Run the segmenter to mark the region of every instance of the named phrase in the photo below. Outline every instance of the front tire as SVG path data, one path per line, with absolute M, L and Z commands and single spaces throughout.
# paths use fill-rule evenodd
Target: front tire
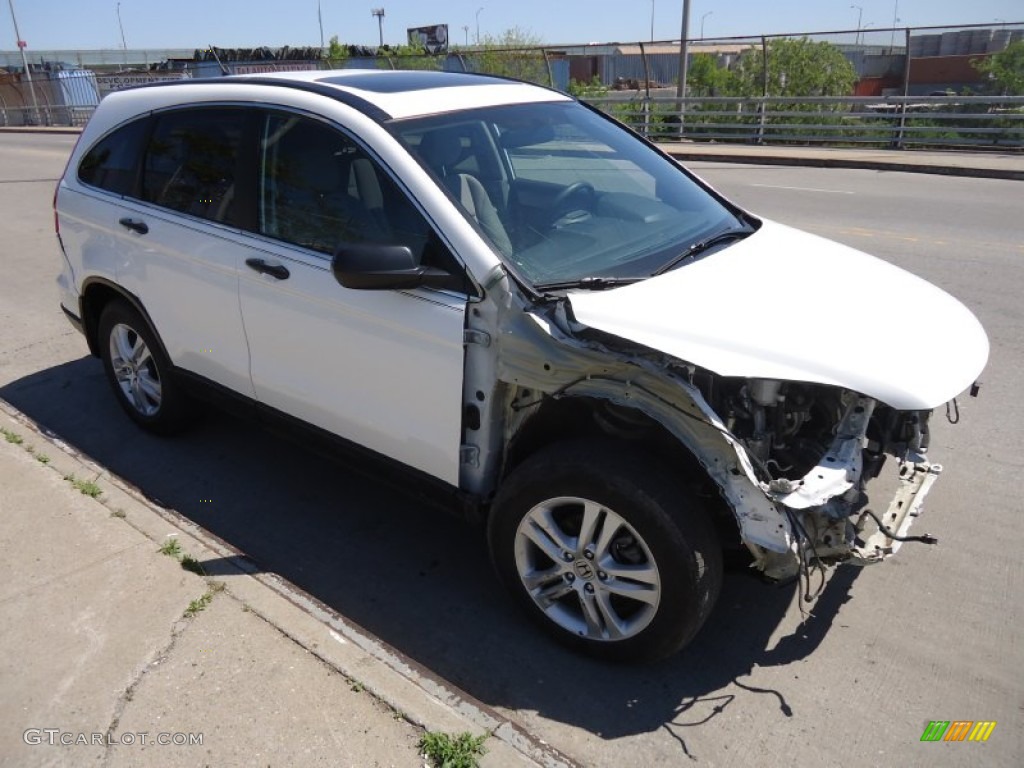
M 717 599 L 722 579 L 722 551 L 708 516 L 692 493 L 672 478 L 671 470 L 625 443 L 573 443 L 554 444 L 524 462 L 510 474 L 496 496 L 488 526 L 489 549 L 500 579 L 523 606 L 555 639 L 591 655 L 612 660 L 653 660 L 672 655 L 689 642 L 703 624 Z
M 170 376 L 171 366 L 154 332 L 140 313 L 124 301 L 116 300 L 107 305 L 102 311 L 98 325 L 98 345 L 106 374 L 118 402 L 132 420 L 146 430 L 160 434 L 177 433 L 189 424 L 193 415 L 193 405 L 187 396 Z

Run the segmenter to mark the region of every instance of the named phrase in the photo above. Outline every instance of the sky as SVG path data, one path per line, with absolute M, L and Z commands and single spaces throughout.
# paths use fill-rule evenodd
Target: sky
M 12 2 L 22 38 L 31 50 L 120 48 L 122 43 L 117 6 L 128 49 L 319 45 L 318 0 L 120 0 L 7 0 Z M 478 36 L 496 35 L 517 26 L 544 43 L 629 42 L 652 39 L 661 40 L 679 39 L 683 0 L 416 0 L 320 0 L 325 41 L 336 34 L 342 42 L 374 46 L 378 41 L 377 21 L 370 9 L 384 7 L 384 43 L 403 44 L 406 28 L 446 23 L 453 43 L 472 43 Z M 690 0 L 690 38 L 698 38 L 702 23 L 706 37 L 846 29 L 890 27 L 897 16 L 897 26 L 916 26 L 1024 21 L 1024 0 L 731 0 Z M 16 50 L 16 35 L 6 1 L 0 0 L 0 50 Z

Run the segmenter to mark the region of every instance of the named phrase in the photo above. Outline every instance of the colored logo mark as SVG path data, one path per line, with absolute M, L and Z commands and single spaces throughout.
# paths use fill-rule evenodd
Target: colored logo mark
M 993 721 L 930 721 L 923 733 L 920 740 L 933 742 L 940 741 L 955 742 L 970 741 L 983 742 L 989 739 L 997 723 Z

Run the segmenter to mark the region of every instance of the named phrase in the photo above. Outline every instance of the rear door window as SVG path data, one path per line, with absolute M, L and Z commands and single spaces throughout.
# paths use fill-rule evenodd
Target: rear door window
M 142 199 L 160 206 L 202 218 L 228 224 L 236 224 L 241 206 L 236 203 L 236 173 L 246 114 L 244 110 L 225 108 L 197 108 L 161 114 L 157 119 L 143 159 Z

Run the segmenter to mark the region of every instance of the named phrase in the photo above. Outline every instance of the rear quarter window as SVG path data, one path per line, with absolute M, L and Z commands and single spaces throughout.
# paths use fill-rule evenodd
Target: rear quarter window
M 78 179 L 84 184 L 124 196 L 134 196 L 137 185 L 141 153 L 148 130 L 149 119 L 140 119 L 121 127 L 104 137 L 86 153 L 78 167 Z

